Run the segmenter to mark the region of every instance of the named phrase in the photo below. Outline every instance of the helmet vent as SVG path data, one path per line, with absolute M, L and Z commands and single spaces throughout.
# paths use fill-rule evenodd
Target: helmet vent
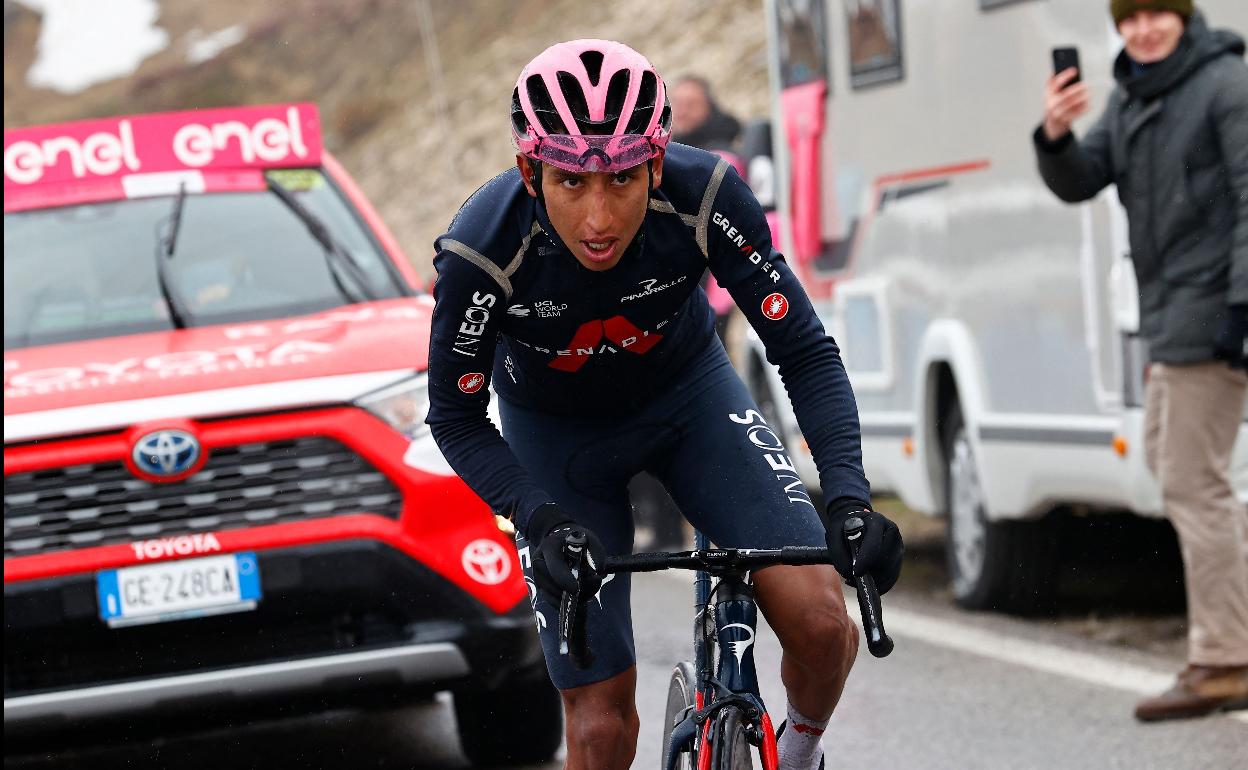
M 531 104 L 543 129 L 548 133 L 568 133 L 563 125 L 545 82 L 540 75 L 532 75 L 526 81 L 526 86 Z
M 672 120 L 672 113 L 670 105 L 665 101 L 659 124 L 664 130 L 670 132 Z
M 524 113 L 518 87 L 513 90 L 511 109 L 511 119 L 514 132 L 521 137 L 528 132 L 528 121 Z
M 605 119 L 609 122 L 614 123 L 619 120 L 629 90 L 630 74 L 627 69 L 620 69 L 613 74 L 609 82 L 606 98 L 605 113 Z
M 601 74 L 601 68 L 604 58 L 603 53 L 599 51 L 587 50 L 579 55 L 587 73 L 592 86 L 597 87 Z
M 655 102 L 657 94 L 657 79 L 653 72 L 646 71 L 642 73 L 637 101 L 625 132 L 629 134 L 639 134 L 643 133 L 654 112 Z
M 603 133 L 599 124 L 590 120 L 588 104 L 580 83 L 573 74 L 563 71 L 558 71 L 557 76 L 560 89 L 576 122 L 577 133 L 584 135 L 591 135 Z M 610 133 L 609 128 L 606 133 Z

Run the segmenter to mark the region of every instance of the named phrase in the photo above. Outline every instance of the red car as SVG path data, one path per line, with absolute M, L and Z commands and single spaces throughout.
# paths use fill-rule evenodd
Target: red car
M 204 722 L 247 706 L 305 704 L 314 708 L 453 690 L 464 751 L 477 762 L 542 760 L 553 754 L 561 738 L 560 702 L 546 675 L 515 547 L 489 510 L 449 469 L 425 427 L 427 349 L 432 302 L 388 231 L 345 171 L 322 147 L 317 112 L 310 104 L 294 104 L 128 117 L 4 131 L 4 715 L 7 736 L 181 712 Z

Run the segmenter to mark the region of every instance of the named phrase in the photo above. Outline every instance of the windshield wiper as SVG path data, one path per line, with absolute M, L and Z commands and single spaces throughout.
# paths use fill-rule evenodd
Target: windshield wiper
M 180 228 L 187 194 L 184 182 L 180 187 L 174 201 L 174 207 L 168 218 L 169 232 L 162 238 L 158 238 L 156 255 L 157 283 L 169 311 L 170 319 L 175 328 L 186 328 L 189 314 L 174 290 L 169 276 L 167 263 L 173 257 Z
M 354 303 L 374 299 L 373 293 L 366 275 L 351 253 L 342 248 L 332 236 L 323 221 L 298 201 L 291 191 L 266 174 L 266 181 L 269 188 L 279 200 L 301 220 L 310 233 L 322 247 L 332 280 L 344 297 Z M 341 274 L 345 272 L 359 290 L 349 287 Z

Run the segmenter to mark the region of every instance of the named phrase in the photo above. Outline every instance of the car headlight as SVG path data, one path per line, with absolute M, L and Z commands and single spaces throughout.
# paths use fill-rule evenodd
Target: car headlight
M 429 405 L 427 376 L 422 374 L 373 392 L 356 400 L 356 405 L 366 410 L 386 423 L 409 439 L 415 439 L 428 434 L 429 429 L 425 422 Z

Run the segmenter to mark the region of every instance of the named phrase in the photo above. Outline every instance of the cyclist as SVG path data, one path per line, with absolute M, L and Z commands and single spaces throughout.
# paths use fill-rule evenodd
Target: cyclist
M 901 571 L 902 541 L 894 523 L 868 507 L 869 487 L 862 470 L 856 404 L 834 340 L 826 335 L 801 285 L 772 246 L 765 217 L 746 184 L 716 155 L 670 142 L 670 112 L 662 80 L 644 56 L 615 41 L 579 40 L 552 45 L 523 68 L 512 96 L 511 117 L 518 163 L 474 192 L 435 244 L 437 274 L 430 356 L 428 425 L 449 463 L 493 509 L 512 518 L 550 675 L 562 693 L 567 717 L 567 768 L 629 768 L 636 748 L 635 661 L 627 575 L 602 580 L 592 569 L 607 554 L 629 553 L 634 525 L 625 487 L 643 469 L 662 479 L 689 521 L 722 547 L 828 546 L 835 552 L 835 567 L 770 567 L 754 575 L 758 604 L 782 643 L 789 726 L 780 743 L 783 769 L 817 768 L 822 760 L 820 737 L 840 696 L 859 641 L 836 578 L 855 569 L 839 534 L 844 519 L 861 515 L 867 526 L 856 570 L 874 575 L 881 591 L 890 589 Z M 746 314 L 778 366 L 819 469 L 826 509 L 817 510 L 783 448 L 727 359 L 699 279 L 707 266 Z M 579 586 L 562 556 L 563 538 L 574 531 L 588 541 L 586 629 L 594 664 L 580 671 L 560 651 L 555 626 L 561 592 Z M 500 398 L 501 434 L 487 417 L 490 379 Z

